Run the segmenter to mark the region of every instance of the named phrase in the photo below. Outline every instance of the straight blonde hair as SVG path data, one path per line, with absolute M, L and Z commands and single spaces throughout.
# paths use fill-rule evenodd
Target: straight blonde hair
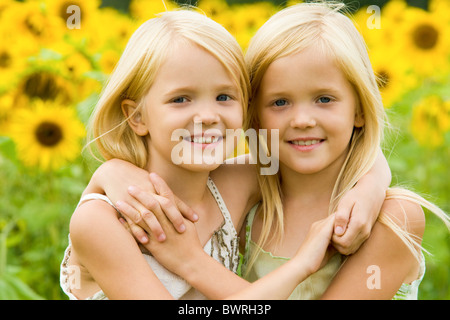
M 145 22 L 137 29 L 131 37 L 120 59 L 103 91 L 91 117 L 88 127 L 89 148 L 94 157 L 101 161 L 94 153 L 92 142 L 96 144 L 100 157 L 106 160 L 117 158 L 130 162 L 143 169 L 148 161 L 148 150 L 145 137 L 137 136 L 129 126 L 121 108 L 121 102 L 125 99 L 130 99 L 139 104 L 135 112 L 139 112 L 143 106 L 143 99 L 152 85 L 165 58 L 172 48 L 180 41 L 187 41 L 201 47 L 218 59 L 229 73 L 240 90 L 240 101 L 243 107 L 244 120 L 246 115 L 246 108 L 250 91 L 249 80 L 242 50 L 233 36 L 219 24 L 190 7 L 161 13 L 156 17 Z
M 302 3 L 283 9 L 270 18 L 257 32 L 250 42 L 246 55 L 246 62 L 250 77 L 252 91 L 247 120 L 244 127 L 260 128 L 255 102 L 261 81 L 269 65 L 277 59 L 294 54 L 313 46 L 321 50 L 332 59 L 341 70 L 356 92 L 359 102 L 355 114 L 364 116 L 365 124 L 362 128 L 355 127 L 349 145 L 349 151 L 334 186 L 329 207 L 329 214 L 335 212 L 342 196 L 353 187 L 374 165 L 383 137 L 383 130 L 388 124 L 376 78 L 371 65 L 364 40 L 349 18 L 343 12 L 346 6 L 341 3 Z M 262 214 L 263 226 L 258 242 L 259 247 L 262 248 L 270 236 L 272 241 L 280 241 L 284 230 L 281 185 L 281 177 L 279 173 L 271 176 L 258 176 L 263 200 L 257 214 Z M 442 210 L 411 191 L 400 188 L 390 188 L 385 199 L 404 199 L 420 204 L 436 214 L 450 227 L 450 220 Z M 382 212 L 379 217 L 379 221 L 389 226 L 398 235 L 419 260 L 419 254 L 417 248 L 421 248 L 420 244 Z M 260 252 L 254 252 L 247 263 L 246 272 L 250 270 Z

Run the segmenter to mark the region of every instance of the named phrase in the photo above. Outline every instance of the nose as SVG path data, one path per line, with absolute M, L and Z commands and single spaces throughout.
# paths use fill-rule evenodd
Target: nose
M 201 105 L 200 105 L 196 113 L 193 118 L 194 125 L 195 124 L 202 124 L 207 126 L 216 124 L 220 121 L 220 117 L 215 106 L 208 104 L 203 104 Z
M 296 108 L 292 108 L 292 116 L 290 124 L 292 128 L 304 129 L 311 128 L 315 126 L 316 126 L 316 121 L 313 112 L 312 108 L 311 108 L 307 106 L 300 107 L 300 106 Z

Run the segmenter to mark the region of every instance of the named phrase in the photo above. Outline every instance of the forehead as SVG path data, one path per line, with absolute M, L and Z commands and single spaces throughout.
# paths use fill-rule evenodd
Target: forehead
M 322 86 L 325 84 L 333 84 L 346 86 L 350 84 L 342 71 L 335 62 L 333 57 L 316 47 L 312 46 L 298 52 L 277 59 L 270 64 L 263 78 L 263 84 L 268 82 L 272 86 L 284 86 L 289 83 L 302 83 L 302 88 Z
M 207 76 L 210 81 L 216 82 L 222 84 L 226 83 L 231 86 L 234 85 L 231 75 L 219 59 L 206 49 L 187 40 L 179 41 L 169 48 L 156 76 L 155 82 L 165 81 L 169 81 L 175 85 L 189 82 L 194 85 L 197 81 L 205 80 Z

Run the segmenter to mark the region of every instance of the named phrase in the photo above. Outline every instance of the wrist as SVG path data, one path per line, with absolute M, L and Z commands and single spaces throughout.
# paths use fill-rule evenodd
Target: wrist
M 199 249 L 195 249 L 189 252 L 189 259 L 186 259 L 176 272 L 180 276 L 193 286 L 196 282 L 204 276 L 205 272 L 203 266 L 207 265 L 208 260 L 212 258 L 201 248 Z
M 296 285 L 297 285 L 302 282 L 312 274 L 317 271 L 315 266 L 311 265 L 311 263 L 308 263 L 309 259 L 304 259 L 306 258 L 299 256 L 297 256 L 292 259 L 286 263 L 290 269 L 292 269 L 288 271 L 295 275 L 295 280 Z

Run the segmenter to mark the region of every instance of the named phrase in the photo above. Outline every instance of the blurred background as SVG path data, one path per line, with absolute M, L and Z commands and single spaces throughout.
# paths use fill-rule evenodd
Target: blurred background
M 0 299 L 66 299 L 59 286 L 59 268 L 67 242 L 69 220 L 82 191 L 99 164 L 83 151 L 87 120 L 98 98 L 103 84 L 115 66 L 129 37 L 142 22 L 165 10 L 162 0 L 93 1 L 73 0 L 31 0 L 25 1 L 1 0 L 0 6 Z M 350 0 L 349 4 L 354 20 L 367 42 L 374 69 L 380 79 L 379 84 L 392 127 L 387 133 L 384 151 L 393 172 L 393 183 L 407 186 L 438 205 L 446 212 L 450 212 L 450 11 L 449 0 L 359 0 Z M 199 6 L 206 14 L 226 27 L 245 49 L 254 32 L 274 13 L 295 1 L 252 2 L 233 0 L 192 0 L 191 4 Z M 419 291 L 419 299 L 450 299 L 450 237 L 445 225 L 428 213 L 423 245 L 432 254 L 426 256 L 426 274 Z M 79 30 L 75 27 L 72 12 L 66 9 L 74 3 L 81 11 Z M 381 7 L 381 16 L 375 17 L 375 11 L 366 9 L 370 5 Z M 176 3 L 165 0 L 167 8 L 177 7 Z

